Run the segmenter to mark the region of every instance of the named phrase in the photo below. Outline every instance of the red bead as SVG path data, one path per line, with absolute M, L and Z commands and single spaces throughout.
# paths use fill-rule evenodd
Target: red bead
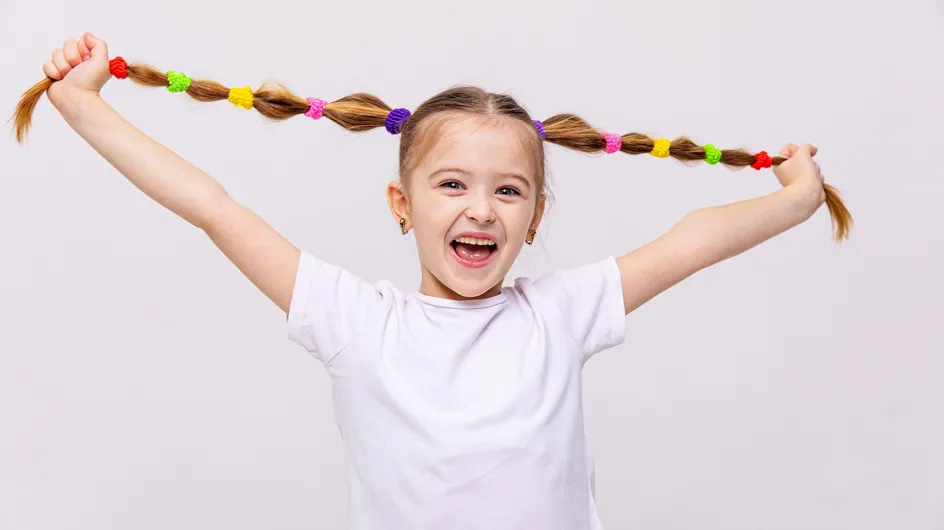
M 122 79 L 127 77 L 127 64 L 123 58 L 119 56 L 109 61 L 109 69 L 111 73 L 114 77 Z
M 765 168 L 768 168 L 772 166 L 772 160 L 765 151 L 761 151 L 755 155 L 755 162 L 750 166 L 755 169 L 758 170 Z

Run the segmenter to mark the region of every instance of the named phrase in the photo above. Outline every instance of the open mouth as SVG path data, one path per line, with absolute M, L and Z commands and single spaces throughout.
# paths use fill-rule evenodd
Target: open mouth
M 454 258 L 458 261 L 460 265 L 471 268 L 478 268 L 483 266 L 490 262 L 492 257 L 497 253 L 497 243 L 493 240 L 485 238 L 465 237 L 459 237 L 452 241 L 450 245 L 453 251 Z

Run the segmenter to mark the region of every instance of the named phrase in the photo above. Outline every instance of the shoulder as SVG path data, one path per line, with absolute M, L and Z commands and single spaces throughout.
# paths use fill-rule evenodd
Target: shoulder
M 561 268 L 536 276 L 522 276 L 515 278 L 512 289 L 525 295 L 539 296 L 546 295 L 559 295 L 563 292 L 572 292 L 589 286 L 608 287 L 620 284 L 620 271 L 615 256 L 609 256 L 590 262 Z
M 591 262 L 559 269 L 537 277 L 517 277 L 510 290 L 535 313 L 543 314 L 569 333 L 577 342 L 586 358 L 604 349 L 617 345 L 623 340 L 625 331 L 625 311 L 620 270 L 615 257 L 610 256 Z
M 302 251 L 295 280 L 287 321 L 289 338 L 301 345 L 324 362 L 328 362 L 366 325 L 373 319 L 382 318 L 396 303 L 402 303 L 403 294 L 388 281 L 369 281 L 346 268 L 333 264 L 306 251 Z

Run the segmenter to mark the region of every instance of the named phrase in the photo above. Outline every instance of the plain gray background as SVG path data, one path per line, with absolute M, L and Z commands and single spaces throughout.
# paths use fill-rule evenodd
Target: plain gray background
M 785 142 L 814 142 L 827 180 L 841 189 L 857 223 L 850 242 L 834 245 L 825 206 L 805 225 L 688 280 L 629 316 L 626 343 L 593 359 L 585 368 L 587 429 L 597 462 L 597 497 L 607 529 L 944 530 L 944 337 L 942 333 L 941 140 L 944 7 L 940 1 L 652 2 L 381 1 L 345 2 L 35 2 L 2 0 L 0 103 L 10 113 L 21 92 L 42 78 L 41 64 L 63 40 L 91 30 L 109 43 L 111 54 L 239 87 L 278 79 L 300 95 L 332 100 L 357 91 L 373 92 L 392 106 L 411 107 L 452 84 L 471 83 L 515 96 L 536 118 L 574 111 L 605 131 L 641 133 L 776 153 Z M 8 131 L 0 146 L 0 530 L 135 529 L 342 529 L 346 518 L 343 450 L 331 410 L 330 384 L 320 363 L 285 338 L 285 317 L 230 264 L 205 236 L 138 192 L 78 137 L 43 98 L 27 146 L 17 146 Z M 407 291 L 418 287 L 419 268 L 412 236 L 401 237 L 384 201 L 384 184 L 395 176 L 398 139 L 381 130 L 354 135 L 329 122 L 300 117 L 278 124 L 227 103 L 198 103 L 183 95 L 112 79 L 102 96 L 136 126 L 212 175 L 295 243 L 370 280 L 389 279 Z M 588 156 L 547 145 L 551 182 L 557 199 L 534 247 L 524 250 L 511 276 L 530 275 L 626 252 L 658 236 L 691 209 L 768 194 L 779 187 L 772 172 L 681 164 L 648 156 Z

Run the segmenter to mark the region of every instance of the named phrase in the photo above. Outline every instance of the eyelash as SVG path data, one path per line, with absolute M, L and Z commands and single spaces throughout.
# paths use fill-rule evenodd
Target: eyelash
M 513 187 L 509 186 L 504 186 L 498 189 L 501 190 L 510 190 L 513 192 L 510 194 L 501 194 L 504 195 L 519 196 L 522 194 L 518 190 Z M 457 189 L 446 185 L 455 184 L 461 186 L 459 182 L 453 180 L 451 181 L 446 181 L 439 186 L 444 187 L 449 187 L 452 189 Z

